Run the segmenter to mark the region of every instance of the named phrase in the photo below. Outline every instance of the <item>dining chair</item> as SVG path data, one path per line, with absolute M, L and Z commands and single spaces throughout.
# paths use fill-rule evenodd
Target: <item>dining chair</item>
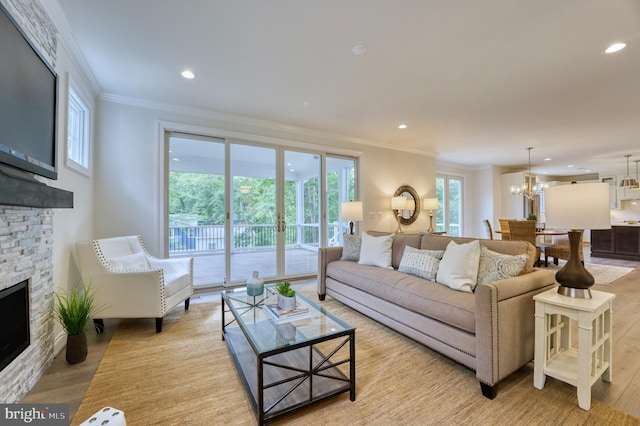
M 486 230 L 487 230 L 488 238 L 489 239 L 493 240 L 493 236 L 492 227 L 490 222 L 488 219 L 484 219 L 486 220 L 483 220 Z
M 541 248 L 537 245 L 536 226 L 536 221 L 530 220 L 508 220 L 508 224 L 510 237 L 511 240 L 521 240 L 528 241 L 536 247 L 536 260 L 535 265 L 540 266 L 541 264 L 540 260 L 541 252 Z
M 509 219 L 499 219 L 500 228 L 501 234 L 501 239 L 504 240 L 510 240 L 510 236 Z
M 545 245 L 544 251 L 545 267 L 548 267 L 548 258 L 552 257 L 555 265 L 558 265 L 558 259 L 568 260 L 570 251 L 570 247 L 568 235 L 556 236 L 552 245 Z M 579 251 L 579 259 L 584 266 L 583 234 L 581 231 L 579 243 L 580 250 Z

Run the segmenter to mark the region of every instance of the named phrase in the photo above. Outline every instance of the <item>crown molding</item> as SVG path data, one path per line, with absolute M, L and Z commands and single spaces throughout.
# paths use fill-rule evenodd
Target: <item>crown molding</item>
M 100 93 L 99 100 L 131 106 L 168 112 L 202 118 L 211 119 L 233 124 L 289 133 L 314 138 L 321 138 L 337 142 L 354 144 L 406 152 L 429 157 L 436 157 L 438 153 L 400 146 L 326 132 L 297 126 L 285 123 L 253 118 L 198 108 L 153 101 L 137 98 L 107 93 Z
M 65 15 L 60 6 L 58 0 L 41 1 L 42 5 L 58 30 L 58 40 L 63 46 L 68 53 L 73 64 L 80 72 L 80 76 L 91 90 L 94 97 L 98 97 L 102 90 L 97 80 L 75 40 L 72 30 L 67 20 Z

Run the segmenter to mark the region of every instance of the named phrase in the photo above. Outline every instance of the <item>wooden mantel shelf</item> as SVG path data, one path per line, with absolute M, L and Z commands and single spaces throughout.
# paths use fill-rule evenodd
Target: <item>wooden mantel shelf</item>
M 73 208 L 73 192 L 51 187 L 43 183 L 28 179 L 9 175 L 0 171 L 0 205 L 40 208 Z

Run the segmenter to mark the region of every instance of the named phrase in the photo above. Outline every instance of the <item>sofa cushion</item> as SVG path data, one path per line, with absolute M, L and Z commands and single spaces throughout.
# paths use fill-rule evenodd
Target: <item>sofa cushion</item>
M 479 285 L 487 284 L 504 279 L 517 276 L 520 274 L 527 261 L 527 254 L 513 255 L 508 255 L 495 252 L 481 245 L 480 258 L 477 283 Z
M 520 274 L 528 273 L 533 271 L 534 264 L 536 260 L 536 247 L 527 241 L 513 240 L 493 240 L 443 236 L 428 234 L 423 234 L 419 249 L 440 250 L 445 250 L 450 240 L 459 244 L 466 243 L 476 240 L 479 241 L 481 246 L 484 246 L 493 251 L 504 254 L 510 255 L 527 254 L 528 258 L 524 268 Z
M 462 244 L 458 244 L 454 241 L 450 241 L 445 251 L 439 266 L 436 278 L 436 282 L 443 284 L 455 290 L 467 292 L 472 292 L 475 287 L 477 281 L 480 255 L 480 246 L 479 241 L 475 240 L 468 243 Z
M 371 230 L 366 233 L 375 236 L 391 235 L 393 239 L 392 252 L 392 264 L 393 268 L 398 269 L 403 256 L 405 246 L 410 246 L 416 248 L 420 248 L 421 238 L 421 234 L 406 234 L 402 233 L 396 234 L 392 234 L 387 232 L 375 231 Z
M 362 237 L 345 233 L 343 235 L 343 244 L 342 255 L 341 260 L 358 262 L 360 257 L 361 245 L 361 238 Z
M 372 266 L 365 266 L 345 261 L 334 261 L 327 264 L 327 277 L 359 289 L 380 298 L 415 312 L 475 334 L 475 297 L 473 293 L 454 291 L 447 287 L 427 280 L 390 269 L 384 269 Z
M 428 280 L 435 281 L 436 275 L 440 261 L 445 251 L 440 250 L 420 250 L 407 245 L 404 248 L 404 253 L 398 269 L 399 272 L 408 273 Z
M 358 263 L 364 265 L 368 265 L 377 266 L 381 268 L 391 268 L 392 243 L 393 241 L 391 236 L 385 236 L 375 237 L 367 234 L 363 234 L 362 239 L 360 255 Z

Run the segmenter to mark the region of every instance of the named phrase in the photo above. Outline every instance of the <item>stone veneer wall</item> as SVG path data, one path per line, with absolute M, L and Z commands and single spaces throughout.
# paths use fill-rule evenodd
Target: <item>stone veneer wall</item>
M 0 373 L 0 403 L 17 403 L 34 385 L 51 363 L 53 358 L 53 318 L 52 314 L 53 300 L 52 258 L 53 244 L 53 211 L 48 209 L 0 206 L 0 290 L 29 279 L 30 319 L 31 345 Z M 0 0 L 5 7 L 49 63 L 54 67 L 56 58 L 57 34 L 55 27 L 38 0 Z
M 52 261 L 53 239 L 53 212 L 49 209 L 41 209 L 0 206 L 0 290 L 29 279 L 28 287 L 30 304 L 30 327 L 31 345 L 0 373 L 0 403 L 9 403 L 18 402 L 36 383 L 53 359 L 53 318 L 52 314 L 53 300 Z M 7 327 L 7 324 L 0 324 L 0 327 Z

